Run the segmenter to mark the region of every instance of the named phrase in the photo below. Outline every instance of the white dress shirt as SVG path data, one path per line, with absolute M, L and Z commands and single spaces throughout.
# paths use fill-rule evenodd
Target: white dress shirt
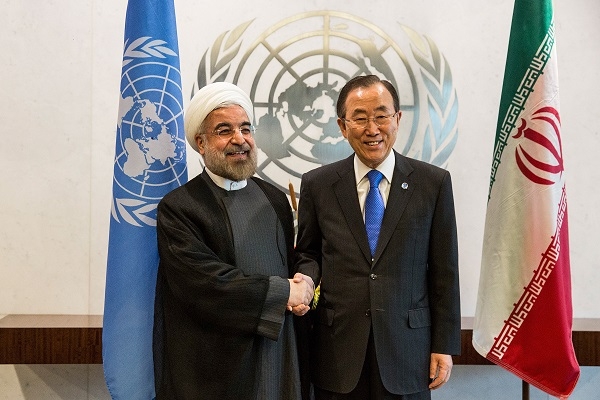
M 238 181 L 234 181 L 227 179 L 215 174 L 205 167 L 206 172 L 214 183 L 225 190 L 228 191 L 238 190 L 244 188 L 247 184 L 247 180 Z
M 364 221 L 364 208 L 367 195 L 368 194 L 370 185 L 368 177 L 366 175 L 371 169 L 361 162 L 359 158 L 355 155 L 354 160 L 354 168 L 359 202 Z M 386 158 L 376 169 L 382 173 L 384 177 L 379 184 L 379 189 L 383 199 L 384 205 L 386 207 L 395 165 L 395 156 L 392 150 Z

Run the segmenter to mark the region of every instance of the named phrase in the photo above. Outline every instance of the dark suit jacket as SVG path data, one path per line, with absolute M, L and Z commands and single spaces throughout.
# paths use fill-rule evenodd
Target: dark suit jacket
M 313 381 L 317 386 L 330 391 L 346 393 L 353 389 L 361 373 L 371 327 L 373 331 L 376 353 L 384 385 L 391 393 L 404 394 L 428 390 L 430 353 L 460 354 L 460 317 L 457 235 L 450 173 L 442 169 L 395 153 L 395 167 L 376 253 L 372 261 L 357 194 L 353 163 L 353 156 L 307 173 L 302 178 L 298 215 L 297 268 L 321 285 L 321 296 L 314 314 L 314 341 L 311 349 Z
M 245 276 L 236 266 L 233 239 L 226 212 L 221 201 L 216 198 L 206 180 L 201 175 L 166 195 L 158 206 L 157 232 L 160 261 L 158 270 L 154 344 L 156 388 L 158 399 L 250 399 L 254 397 L 255 372 L 258 359 L 253 345 L 269 284 L 269 277 L 260 275 Z M 287 244 L 289 273 L 291 277 L 293 266 L 293 221 L 288 199 L 280 190 L 262 180 L 254 179 L 271 203 L 283 227 Z

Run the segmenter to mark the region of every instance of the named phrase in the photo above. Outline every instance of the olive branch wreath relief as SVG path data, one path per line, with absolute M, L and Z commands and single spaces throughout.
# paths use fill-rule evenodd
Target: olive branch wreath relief
M 423 161 L 442 167 L 446 166 L 450 155 L 456 145 L 458 134 L 457 124 L 458 110 L 458 101 L 449 64 L 434 42 L 427 36 L 422 37 L 409 27 L 402 26 L 411 41 L 412 54 L 419 66 L 422 80 L 427 90 L 427 111 L 429 118 L 424 133 L 421 150 L 415 156 Z
M 240 50 L 242 40 L 242 36 L 253 20 L 249 20 L 239 25 L 232 30 L 222 33 L 215 41 L 212 46 L 207 49 L 202 58 L 197 73 L 197 89 L 205 87 L 208 83 L 225 81 L 228 74 L 233 60 L 238 54 Z M 194 87 L 192 96 L 196 89 Z

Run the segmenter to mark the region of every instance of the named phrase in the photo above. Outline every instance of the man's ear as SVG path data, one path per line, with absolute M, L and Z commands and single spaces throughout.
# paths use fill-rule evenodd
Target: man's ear
M 346 124 L 344 120 L 340 118 L 338 118 L 337 121 L 337 123 L 343 136 L 347 139 L 347 129 Z
M 205 151 L 204 146 L 205 144 L 204 135 L 199 135 L 195 138 L 199 153 L 203 156 Z

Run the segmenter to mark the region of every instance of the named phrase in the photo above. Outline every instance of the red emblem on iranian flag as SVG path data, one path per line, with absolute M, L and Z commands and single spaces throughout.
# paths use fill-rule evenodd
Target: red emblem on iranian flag
M 538 184 L 547 185 L 551 185 L 559 181 L 560 175 L 563 171 L 562 147 L 560 133 L 560 118 L 558 110 L 553 107 L 542 107 L 534 113 L 529 123 L 526 119 L 521 119 L 521 126 L 518 128 L 517 133 L 513 138 L 522 140 L 516 148 L 515 153 L 516 163 L 523 174 L 531 181 Z M 534 127 L 531 122 L 538 123 Z

